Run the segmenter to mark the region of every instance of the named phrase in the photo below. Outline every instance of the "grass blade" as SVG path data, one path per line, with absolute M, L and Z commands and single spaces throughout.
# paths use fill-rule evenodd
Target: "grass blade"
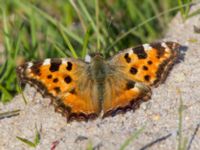
M 2 96 L 1 95 L 2 102 L 6 102 L 12 99 L 13 98 L 11 94 L 8 92 L 6 88 L 4 88 L 0 83 L 0 90 L 2 93 L 1 92 Z
M 35 15 L 33 10 L 30 11 L 32 12 L 31 15 L 28 17 L 30 18 L 30 22 L 31 34 L 31 43 L 33 48 L 35 49 L 37 44 L 36 39 L 36 35 L 37 31 L 36 33 L 35 21 L 34 18 L 35 20 Z
M 142 133 L 145 128 L 145 126 L 144 126 L 138 130 L 131 135 L 122 145 L 120 148 L 120 150 L 125 150 L 126 147 L 132 142 Z
M 133 9 L 143 23 L 145 21 L 147 20 L 143 13 L 137 8 L 133 1 L 127 1 L 127 5 L 129 9 L 129 11 L 130 13 Z M 150 22 L 146 23 L 145 22 L 144 26 L 149 33 L 150 35 L 155 36 L 155 32 L 151 25 L 148 23 Z
M 181 7 L 180 9 L 181 15 L 184 20 L 188 17 L 188 14 L 190 9 L 190 5 L 185 6 L 187 7 Z M 185 4 L 188 4 L 192 2 L 192 0 L 177 0 L 179 6 L 181 6 Z
M 183 138 L 182 135 L 182 129 L 183 115 L 183 103 L 181 95 L 181 93 L 180 89 L 177 89 L 177 91 L 180 95 L 179 102 L 178 117 L 179 115 L 178 131 L 178 136 L 179 134 L 178 139 L 178 150 L 183 150 L 182 147 Z
M 200 9 L 197 10 L 193 12 L 187 16 L 187 19 L 197 15 L 200 14 Z
M 91 16 L 87 10 L 87 9 L 85 5 L 82 0 L 78 0 L 77 2 L 78 2 L 80 6 L 83 11 L 83 12 L 90 23 L 94 31 L 97 33 L 98 31 L 97 27 L 94 22 Z M 105 45 L 105 41 L 103 37 L 99 34 L 99 37 L 98 37 L 100 41 L 101 41 L 103 45 Z
M 19 115 L 20 110 L 18 108 L 17 110 L 11 111 L 0 113 L 0 120 L 6 118 L 7 118 Z
M 83 42 L 81 38 L 77 35 L 72 32 L 66 28 L 60 23 L 58 23 L 58 21 L 54 19 L 50 16 L 44 12 L 33 5 L 31 5 L 34 9 L 46 19 L 50 22 L 57 27 L 60 27 L 68 36 L 72 38 L 78 42 L 82 45 Z
M 36 126 L 35 128 L 35 135 L 34 142 L 31 141 L 27 139 L 19 137 L 19 136 L 16 137 L 17 139 L 31 147 L 32 147 L 36 148 L 39 143 L 40 143 L 40 138 L 41 140 L 40 135 L 40 134 Z
M 76 58 L 78 58 L 78 56 L 73 47 L 68 37 L 67 38 L 67 34 L 66 36 L 65 34 L 61 28 L 59 28 L 59 30 L 66 44 L 69 48 L 71 52 L 73 57 Z
M 68 29 L 63 25 L 56 20 L 52 17 L 40 9 L 33 5 L 29 3 L 24 4 L 18 1 L 15 1 L 16 4 L 23 8 L 26 12 L 30 14 L 31 12 L 30 13 L 28 8 L 32 8 L 36 12 L 46 19 L 47 20 L 53 25 L 57 27 L 60 27 L 68 36 L 76 41 L 82 45 L 83 43 L 82 39 L 77 35 L 73 33 L 73 32 Z
M 183 114 L 184 108 L 182 96 L 181 94 L 182 94 L 180 89 L 177 89 L 177 93 L 180 95 L 179 102 L 178 116 L 179 116 L 178 131 L 178 150 L 186 150 L 188 142 L 188 138 L 184 137 L 183 136 Z
M 61 57 L 67 57 L 67 56 L 63 51 L 58 45 L 56 42 L 54 45 L 53 45 L 56 50 L 58 51 L 59 55 L 61 55 Z
M 37 145 L 40 143 L 40 138 L 41 140 L 40 134 L 36 126 L 36 132 L 35 130 L 36 134 L 34 140 L 34 144 Z
M 156 16 L 151 17 L 140 23 L 136 26 L 128 30 L 128 31 L 124 33 L 115 40 L 106 50 L 109 50 L 120 41 L 128 35 L 130 34 L 137 29 L 143 26 L 149 22 L 153 20 L 166 14 L 167 13 L 168 13 L 172 12 L 181 8 L 187 7 L 189 5 L 198 3 L 199 1 L 197 2 L 192 2 L 185 4 L 181 6 L 177 6 L 170 9 L 166 11 L 161 12 L 159 15 L 154 15 Z
M 6 11 L 4 7 L 3 9 L 1 6 L 1 9 L 3 17 L 3 30 L 5 37 L 4 35 L 5 41 L 5 46 L 7 51 L 11 53 L 11 44 L 10 46 L 11 41 L 10 43 L 9 33 L 7 21 Z
M 81 57 L 84 58 L 86 55 L 88 51 L 87 52 L 87 47 L 90 35 L 90 31 L 91 31 L 89 27 L 85 35 L 84 40 L 82 51 Z
M 91 141 L 90 140 L 87 146 L 86 150 L 93 150 L 93 146 Z
M 81 23 L 82 27 L 85 33 L 87 29 L 86 30 L 86 25 L 85 25 L 83 17 L 82 17 L 79 9 L 74 1 L 75 0 L 69 0 L 69 1 L 73 7 L 76 12 Z
M 151 6 L 153 11 L 154 11 L 154 14 L 158 16 L 159 14 L 158 4 L 157 6 L 156 3 L 156 2 L 152 0 L 147 1 L 149 2 Z M 158 19 L 159 23 L 159 24 L 162 28 L 163 30 L 165 26 L 163 21 L 165 20 L 161 19 L 161 17 L 156 18 Z
M 36 145 L 34 143 L 24 138 L 22 138 L 18 136 L 16 138 L 22 142 L 26 144 L 31 147 L 34 147 L 35 149 Z
M 22 92 L 21 86 L 18 85 L 20 85 L 18 81 L 17 84 L 18 82 L 17 87 L 18 94 L 19 92 L 22 96 L 23 100 L 26 106 L 27 103 L 27 100 L 25 96 L 23 90 Z
M 180 8 L 180 12 L 183 17 L 184 15 L 184 8 Z M 182 0 L 177 0 L 179 6 L 182 6 L 183 4 Z

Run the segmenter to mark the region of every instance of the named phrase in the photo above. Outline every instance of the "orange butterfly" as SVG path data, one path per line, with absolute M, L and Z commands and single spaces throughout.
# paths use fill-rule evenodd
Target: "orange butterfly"
M 145 44 L 132 48 L 127 49 L 117 54 L 109 60 L 105 60 L 101 54 L 97 53 L 93 56 L 90 63 L 80 60 L 71 58 L 59 59 L 60 58 L 46 59 L 43 61 L 29 62 L 22 65 L 17 68 L 17 73 L 21 81 L 32 85 L 45 96 L 50 96 L 54 105 L 56 110 L 62 113 L 70 121 L 75 119 L 80 120 L 84 120 L 93 119 L 99 116 L 100 112 L 103 111 L 103 116 L 101 117 L 113 116 L 118 113 L 122 113 L 128 110 L 135 110 L 142 101 L 147 101 L 151 96 L 151 86 L 156 86 L 166 78 L 167 74 L 177 58 L 179 51 L 178 51 L 180 44 L 173 42 L 159 42 L 157 43 Z

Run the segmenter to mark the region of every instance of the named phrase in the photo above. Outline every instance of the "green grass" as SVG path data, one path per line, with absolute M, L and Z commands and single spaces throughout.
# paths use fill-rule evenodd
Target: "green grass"
M 136 131 L 132 133 L 132 135 L 125 140 L 120 147 L 119 150 L 126 150 L 126 149 L 130 143 L 131 143 L 141 135 L 145 129 L 146 125 L 143 126 L 139 129 Z M 89 141 L 89 143 L 87 145 L 86 150 L 91 150 L 95 149 L 91 141 Z
M 105 1 L 95 0 L 91 1 L 83 0 L 79 0 L 75 1 L 71 0 L 67 1 L 63 0 L 56 1 L 50 0 L 45 1 L 33 0 L 29 1 L 23 0 L 7 0 L 5 1 L 0 1 L 0 25 L 3 29 L 0 35 L 0 42 L 4 47 L 4 51 L 0 53 L 2 59 L 4 57 L 4 63 L 1 63 L 0 70 L 0 94 L 2 102 L 8 102 L 17 91 L 19 92 L 15 70 L 16 66 L 23 60 L 28 61 L 44 59 L 48 57 L 65 57 L 84 58 L 87 53 L 98 51 L 102 53 L 107 57 L 122 49 L 146 42 L 151 42 L 159 38 L 161 38 L 171 18 L 180 10 L 183 18 L 187 18 L 189 15 L 189 5 L 184 5 L 192 0 L 177 0 L 173 1 L 169 0 L 164 1 L 152 0 L 143 0 L 142 6 L 140 1 L 134 0 L 129 0 L 125 1 L 119 0 L 109 0 Z
M 0 113 L 0 120 L 6 118 L 8 118 L 16 116 L 20 114 L 20 110 L 18 108 L 17 110 L 9 111 Z
M 40 138 L 41 140 L 40 134 L 36 126 L 35 129 L 35 136 L 33 142 L 25 138 L 20 137 L 18 136 L 16 137 L 17 139 L 25 144 L 30 147 L 35 148 L 36 148 L 39 143 L 40 143 Z
M 124 143 L 120 146 L 120 150 L 125 150 L 127 146 L 137 138 L 139 137 L 142 132 L 143 134 L 143 132 L 145 128 L 145 126 L 142 127 L 138 130 L 133 133 L 128 139 L 126 139 Z
M 185 150 L 187 149 L 188 139 L 187 137 L 183 137 L 183 117 L 184 107 L 183 103 L 182 94 L 180 90 L 181 89 L 177 89 L 177 92 L 180 96 L 179 102 L 178 115 L 179 119 L 178 126 L 178 145 L 177 150 Z

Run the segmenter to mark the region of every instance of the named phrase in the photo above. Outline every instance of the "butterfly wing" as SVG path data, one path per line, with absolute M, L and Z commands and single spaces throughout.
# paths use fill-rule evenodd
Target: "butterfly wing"
M 75 119 L 82 120 L 86 120 L 95 118 L 99 114 L 100 110 L 98 102 L 97 93 L 97 88 L 90 79 L 87 70 L 88 64 L 79 60 L 71 59 L 47 59 L 43 61 L 25 63 L 17 68 L 17 73 L 21 82 L 28 83 L 32 85 L 44 96 L 49 96 L 52 98 L 52 102 L 55 106 L 56 110 L 60 112 L 67 117 L 68 121 Z
M 146 44 L 125 50 L 118 54 L 113 57 L 109 62 L 110 70 L 114 70 L 110 73 L 110 77 L 108 77 L 106 82 L 105 91 L 110 91 L 110 93 L 105 93 L 105 99 L 103 103 L 104 116 L 110 115 L 114 115 L 118 112 L 122 112 L 127 109 L 133 108 L 139 104 L 142 100 L 146 100 L 150 98 L 151 92 L 149 86 L 156 86 L 164 81 L 170 69 L 174 63 L 178 55 L 179 44 L 172 42 L 164 42 L 158 43 Z
M 158 43 L 145 44 L 137 47 L 128 49 L 116 55 L 111 59 L 111 63 L 113 64 L 117 64 L 121 71 L 126 73 L 133 80 L 141 82 L 147 85 L 154 86 L 156 86 L 164 81 L 170 69 L 174 63 L 177 58 L 179 51 L 178 50 L 180 46 L 178 43 L 172 42 L 161 42 L 163 43 L 158 42 Z
M 134 110 L 139 107 L 140 103 L 144 101 L 147 101 L 151 96 L 151 90 L 149 87 L 142 83 L 138 82 L 136 82 L 133 80 L 124 76 L 125 75 L 119 72 L 117 73 L 115 72 L 117 74 L 113 75 L 110 75 L 106 80 L 104 98 L 104 102 L 103 100 L 102 106 L 104 114 L 103 117 L 112 116 L 113 116 L 119 113 L 123 113 L 129 110 Z M 120 76 L 117 76 L 118 73 Z

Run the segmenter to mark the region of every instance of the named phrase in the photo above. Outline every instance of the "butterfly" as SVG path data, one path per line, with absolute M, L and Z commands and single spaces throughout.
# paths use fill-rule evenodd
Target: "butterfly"
M 151 97 L 151 87 L 156 87 L 165 80 L 169 71 L 178 57 L 180 44 L 173 42 L 155 42 L 157 43 L 145 44 L 133 48 L 129 48 L 122 51 L 107 60 L 99 53 L 94 53 L 89 63 L 79 59 L 69 58 L 58 58 L 46 59 L 43 61 L 28 62 L 17 67 L 17 73 L 19 78 L 22 83 L 27 83 L 35 87 L 43 96 L 51 98 L 51 102 L 55 106 L 55 110 L 67 118 L 68 121 L 77 120 L 88 120 L 93 119 L 101 115 L 103 118 L 109 116 L 114 116 L 119 113 L 123 113 L 129 110 L 134 110 L 139 107 L 141 102 L 149 100 Z

